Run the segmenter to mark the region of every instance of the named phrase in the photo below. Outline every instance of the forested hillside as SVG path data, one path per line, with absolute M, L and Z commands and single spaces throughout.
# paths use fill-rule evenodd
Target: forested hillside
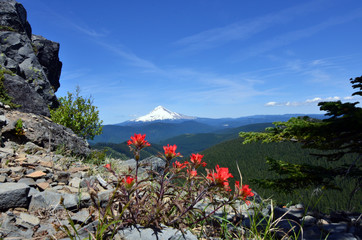
M 297 203 L 302 202 L 306 205 L 314 205 L 321 196 L 321 199 L 318 205 L 318 209 L 327 212 L 337 209 L 342 210 L 346 210 L 350 192 L 353 187 L 352 182 L 340 182 L 340 186 L 345 190 L 341 191 L 335 190 L 321 191 L 321 189 L 312 189 L 286 194 L 276 192 L 270 189 L 263 189 L 252 183 L 252 179 L 258 179 L 272 176 L 273 173 L 269 172 L 266 162 L 266 157 L 270 157 L 279 160 L 287 160 L 293 163 L 314 163 L 318 162 L 324 166 L 333 167 L 333 163 L 317 159 L 309 154 L 311 150 L 302 149 L 300 144 L 288 142 L 263 144 L 259 143 L 254 143 L 243 145 L 241 138 L 236 139 L 224 142 L 203 151 L 204 159 L 207 163 L 207 168 L 211 169 L 218 165 L 229 168 L 234 177 L 234 180 L 238 180 L 239 176 L 236 165 L 239 165 L 243 178 L 243 183 L 250 184 L 251 188 L 260 194 L 264 199 L 269 197 L 283 205 L 290 203 Z M 362 211 L 362 206 L 361 202 L 362 196 L 361 191 L 354 198 L 352 205 L 355 211 Z M 345 158 L 345 162 L 351 162 L 355 159 Z M 277 178 L 279 176 L 273 175 Z M 324 193 L 322 197 L 321 193 Z
M 178 149 L 184 156 L 188 156 L 192 153 L 197 153 L 206 149 L 216 144 L 229 140 L 233 139 L 238 138 L 239 132 L 248 132 L 250 131 L 255 132 L 264 131 L 266 128 L 274 125 L 271 123 L 259 123 L 255 124 L 251 124 L 235 128 L 231 128 L 217 131 L 212 133 L 186 134 L 181 135 L 171 138 L 170 138 L 160 142 L 161 145 L 173 144 L 177 145 Z
M 103 150 L 107 150 L 106 154 L 111 157 L 116 158 L 123 159 L 121 160 L 126 160 L 134 157 L 133 153 L 131 152 L 130 151 L 129 147 L 126 142 L 122 142 L 124 143 L 98 143 L 92 146 L 93 149 Z M 146 148 L 141 151 L 141 158 L 146 158 L 152 156 L 157 156 L 161 151 L 162 153 L 162 146 L 160 145 L 155 144 L 151 144 L 151 146 Z

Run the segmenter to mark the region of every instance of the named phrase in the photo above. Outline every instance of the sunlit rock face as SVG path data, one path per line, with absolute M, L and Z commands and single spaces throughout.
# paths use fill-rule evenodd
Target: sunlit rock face
M 48 107 L 57 107 L 59 104 L 54 92 L 60 87 L 59 81 L 62 65 L 58 58 L 59 48 L 59 44 L 46 39 L 40 36 L 32 35 L 31 27 L 27 20 L 27 13 L 23 6 L 15 1 L 11 0 L 0 0 L 0 68 L 9 70 L 14 74 L 2 74 L 2 83 L 8 95 L 13 98 L 12 102 L 21 106 L 17 109 L 24 112 L 50 116 Z

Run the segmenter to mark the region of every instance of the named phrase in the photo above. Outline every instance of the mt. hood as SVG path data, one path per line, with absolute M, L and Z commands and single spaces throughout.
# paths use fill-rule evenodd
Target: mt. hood
M 148 114 L 140 117 L 134 120 L 131 121 L 136 122 L 147 122 L 163 120 L 180 120 L 184 119 L 187 120 L 192 119 L 196 119 L 196 117 L 193 117 L 184 115 L 174 112 L 171 111 L 167 109 L 162 106 L 158 106 Z

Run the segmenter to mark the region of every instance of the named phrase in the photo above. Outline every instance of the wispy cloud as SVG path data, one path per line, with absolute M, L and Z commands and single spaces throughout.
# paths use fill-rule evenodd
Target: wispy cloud
M 104 41 L 96 41 L 96 43 L 103 47 L 112 52 L 118 56 L 128 61 L 129 64 L 133 66 L 143 68 L 144 70 L 153 71 L 161 71 L 161 69 L 159 68 L 153 63 L 152 62 L 142 58 L 130 51 L 125 49 L 123 46 L 117 46 L 113 44 L 108 43 Z
M 271 101 L 265 104 L 265 106 L 270 107 L 276 107 L 285 106 L 294 107 L 308 105 L 314 105 L 320 102 L 324 102 L 337 101 L 341 100 L 342 101 L 358 100 L 359 98 L 360 97 L 352 96 L 345 97 L 333 96 L 335 97 L 330 97 L 324 98 L 316 97 L 312 99 L 308 99 L 302 102 L 295 101 L 279 102 Z
M 338 25 L 349 22 L 362 17 L 362 8 L 361 8 L 353 10 L 354 11 L 344 15 L 340 16 L 336 16 L 318 24 L 302 29 L 297 30 L 288 32 L 274 37 L 266 41 L 264 41 L 258 44 L 253 46 L 249 46 L 247 51 L 243 50 L 241 55 L 243 56 L 239 60 L 250 58 L 250 57 L 260 55 L 277 48 L 288 45 L 293 42 L 309 37 L 325 29 Z M 314 63 L 319 64 L 318 61 Z
M 303 15 L 315 11 L 321 7 L 323 1 L 313 1 L 276 12 L 263 16 L 245 21 L 232 23 L 226 26 L 207 30 L 190 36 L 185 37 L 175 42 L 174 44 L 180 46 L 184 52 L 198 51 L 213 48 L 227 43 L 231 41 L 247 39 L 265 30 L 278 24 L 284 24 L 292 20 L 299 15 Z

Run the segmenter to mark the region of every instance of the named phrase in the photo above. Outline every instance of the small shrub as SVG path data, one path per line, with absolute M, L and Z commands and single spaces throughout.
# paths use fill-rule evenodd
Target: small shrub
M 22 119 L 18 119 L 16 122 L 15 127 L 15 134 L 18 136 L 24 136 L 25 134 L 25 132 L 23 128 L 23 123 Z
M 68 96 L 59 98 L 60 106 L 56 109 L 50 109 L 51 118 L 54 122 L 62 125 L 71 129 L 76 134 L 81 137 L 85 139 L 93 139 L 93 137 L 102 133 L 102 122 L 99 118 L 99 112 L 95 106 L 93 106 L 93 100 L 90 98 L 84 98 L 79 95 L 81 90 L 77 87 L 75 95 L 68 92 Z

